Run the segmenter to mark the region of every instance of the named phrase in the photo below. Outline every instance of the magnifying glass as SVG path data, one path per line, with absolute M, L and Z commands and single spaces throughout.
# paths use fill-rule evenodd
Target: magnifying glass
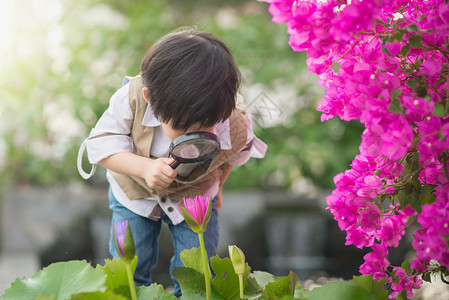
M 201 163 L 212 159 L 220 152 L 220 142 L 218 136 L 209 132 L 197 131 L 184 134 L 173 140 L 169 149 L 170 156 L 176 160 L 170 165 L 174 170 L 182 163 Z

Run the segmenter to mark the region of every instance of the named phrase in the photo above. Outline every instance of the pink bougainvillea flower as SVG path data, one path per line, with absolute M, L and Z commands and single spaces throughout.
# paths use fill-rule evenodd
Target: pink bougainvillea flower
M 423 227 L 417 231 L 412 245 L 417 254 L 410 267 L 414 271 L 428 272 L 432 261 L 436 261 L 441 265 L 449 266 L 449 249 L 446 242 L 449 231 L 449 177 L 447 173 L 447 151 L 449 147 L 449 119 L 446 108 L 449 86 L 444 73 L 449 62 L 444 52 L 449 30 L 449 6 L 442 0 L 420 1 L 395 0 L 309 1 L 279 0 L 266 0 L 270 5 L 269 10 L 275 22 L 285 22 L 289 36 L 289 44 L 294 51 L 306 51 L 308 71 L 318 74 L 318 83 L 325 88 L 324 96 L 316 109 L 321 112 L 321 122 L 337 116 L 346 122 L 358 118 L 365 128 L 359 149 L 361 154 L 355 158 L 350 169 L 334 177 L 335 189 L 326 199 L 328 207 L 341 229 L 347 232 L 346 243 L 361 247 L 372 247 L 375 251 L 365 256 L 365 262 L 360 268 L 361 274 L 372 274 L 375 279 L 389 277 L 389 283 L 393 283 L 391 298 L 404 289 L 410 298 L 413 288 L 419 288 L 420 280 L 414 275 L 420 275 L 395 267 L 394 273 L 388 272 L 387 247 L 397 247 L 411 216 L 418 214 L 410 207 L 386 207 L 384 201 L 394 205 L 397 193 L 404 188 L 404 182 L 412 179 L 416 190 L 421 193 L 422 209 L 417 222 Z M 419 159 L 419 169 L 412 170 L 407 162 L 412 155 Z M 399 29 L 408 31 L 404 36 L 398 35 Z M 381 37 L 389 37 L 386 41 Z
M 412 298 L 414 294 L 412 289 L 419 289 L 422 284 L 422 280 L 416 275 L 411 275 L 407 274 L 403 268 L 399 267 L 393 267 L 393 272 L 397 280 L 392 282 L 391 289 L 395 292 L 392 292 L 389 296 L 390 299 L 395 298 L 403 290 L 405 290 L 408 298 Z
M 416 215 L 416 213 L 409 204 L 404 210 L 399 210 L 393 206 L 390 206 L 393 210 L 386 214 L 383 219 L 380 226 L 380 230 L 377 231 L 375 235 L 376 239 L 380 240 L 382 244 L 391 247 L 398 247 L 400 241 L 405 233 L 405 228 L 407 221 L 410 216 Z
M 345 245 L 351 245 L 351 244 L 361 249 L 364 247 L 370 247 L 372 246 L 374 242 L 374 238 L 370 235 L 369 235 L 362 229 L 358 226 L 356 225 L 352 225 L 346 229 L 347 233 Z
M 368 202 L 368 204 L 360 213 L 360 225 L 363 230 L 370 234 L 374 232 L 378 228 L 379 224 L 379 221 L 382 213 L 378 206 L 372 202 Z
M 349 226 L 353 225 L 356 220 L 356 215 L 358 207 L 353 204 L 347 203 L 339 194 L 337 189 L 331 195 L 327 197 L 328 208 L 334 216 L 335 220 L 337 220 L 339 226 L 341 230 L 346 230 Z
M 383 278 L 387 277 L 386 270 L 390 263 L 386 258 L 387 254 L 388 254 L 387 247 L 383 245 L 377 244 L 373 244 L 372 248 L 374 249 L 374 252 L 369 253 L 364 256 L 365 261 L 360 267 L 360 273 L 364 275 L 372 274 L 374 279 L 379 280 Z
M 211 204 L 209 197 L 204 198 L 204 197 L 199 195 L 194 198 L 184 198 L 181 202 L 177 204 L 179 209 L 183 215 L 187 223 L 195 233 L 201 233 L 205 231 L 208 222 L 210 218 L 212 209 Z
M 410 268 L 414 269 L 420 272 L 424 272 L 426 271 L 429 264 L 429 261 L 425 259 L 418 256 L 416 256 L 414 260 L 410 263 Z
M 126 219 L 125 221 L 121 221 L 114 224 L 113 229 L 114 237 L 114 241 L 115 247 L 121 259 L 130 262 L 134 258 L 135 254 L 135 250 L 136 250 L 134 241 L 129 224 L 129 223 Z
M 381 190 L 382 192 L 382 187 L 383 185 L 379 177 L 377 176 L 372 175 L 368 175 L 368 176 L 357 179 L 355 188 L 357 189 L 357 196 L 364 199 L 374 199 Z
M 443 22 L 448 23 L 449 23 L 449 6 L 446 4 L 440 4 L 438 8 L 439 17 L 440 17 Z
M 424 163 L 425 162 L 432 158 L 436 158 L 443 153 L 446 149 L 446 142 L 442 139 L 440 139 L 440 135 L 442 126 L 442 118 L 435 116 L 430 116 L 427 121 L 422 121 L 417 123 L 420 133 L 422 137 L 418 145 L 418 149 L 420 153 L 420 161 Z
M 422 66 L 422 71 L 426 73 L 431 76 L 439 75 L 440 72 L 442 68 L 441 64 L 433 60 L 429 60 L 429 61 L 424 62 Z

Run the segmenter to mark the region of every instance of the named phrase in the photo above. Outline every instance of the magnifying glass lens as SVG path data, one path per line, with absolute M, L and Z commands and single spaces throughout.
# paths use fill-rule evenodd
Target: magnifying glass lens
M 170 148 L 170 155 L 175 158 L 175 162 L 171 166 L 175 168 L 181 163 L 194 163 L 205 162 L 213 158 L 218 152 L 220 148 L 220 144 L 219 140 L 217 136 L 211 133 L 207 132 L 192 132 L 181 136 L 174 140 Z
M 208 155 L 216 151 L 217 147 L 217 142 L 210 140 L 197 139 L 195 140 L 188 141 L 174 147 L 172 151 L 172 155 L 186 159 L 193 159 Z
M 196 145 L 192 144 L 185 144 L 187 145 L 180 146 L 175 149 L 173 149 L 177 151 L 173 151 L 173 155 L 174 155 L 188 159 L 192 159 L 197 158 L 201 155 L 201 151 L 200 150 Z

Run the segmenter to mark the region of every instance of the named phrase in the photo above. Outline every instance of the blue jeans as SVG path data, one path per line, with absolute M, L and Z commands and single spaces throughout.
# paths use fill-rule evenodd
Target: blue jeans
M 159 221 L 154 221 L 136 214 L 129 210 L 117 201 L 110 188 L 109 190 L 109 206 L 112 211 L 112 224 L 121 221 L 128 220 L 130 225 L 133 236 L 136 246 L 136 253 L 138 260 L 134 276 L 135 285 L 143 285 L 147 286 L 151 284 L 150 270 L 156 265 L 158 256 L 158 241 L 161 229 L 161 220 L 167 223 L 171 232 L 174 249 L 174 255 L 170 262 L 170 274 L 175 286 L 174 295 L 178 297 L 181 296 L 181 290 L 178 282 L 172 273 L 175 267 L 184 266 L 179 256 L 184 249 L 199 248 L 199 242 L 198 235 L 192 231 L 185 221 L 175 226 L 164 212 Z M 215 207 L 217 200 L 216 196 L 212 201 L 213 207 L 211 217 L 204 233 L 205 246 L 209 257 L 216 255 L 219 236 L 218 213 Z M 109 249 L 112 256 L 119 257 L 114 245 L 113 235 L 111 226 Z

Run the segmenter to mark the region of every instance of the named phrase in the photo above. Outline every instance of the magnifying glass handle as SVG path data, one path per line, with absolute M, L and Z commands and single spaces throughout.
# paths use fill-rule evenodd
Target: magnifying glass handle
M 181 163 L 175 160 L 171 165 L 170 163 L 170 167 L 173 169 L 176 169 L 180 164 Z

